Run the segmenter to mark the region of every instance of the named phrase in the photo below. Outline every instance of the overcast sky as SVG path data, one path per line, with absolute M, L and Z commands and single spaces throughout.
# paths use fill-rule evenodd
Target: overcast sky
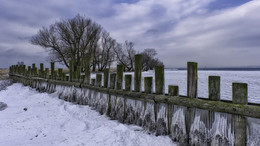
M 0 68 L 4 68 L 23 60 L 29 66 L 32 62 L 39 64 L 41 62 L 47 63 L 47 58 L 48 54 L 44 49 L 29 43 L 29 39 L 38 32 L 38 30 L 44 26 L 48 26 L 62 19 L 72 18 L 78 14 L 88 17 L 92 19 L 103 26 L 106 30 L 110 32 L 111 36 L 121 43 L 126 40 L 134 42 L 136 51 L 141 51 L 146 48 L 156 48 L 158 52 L 158 56 L 164 63 L 166 67 L 185 67 L 187 61 L 197 61 L 200 67 L 220 67 L 243 66 L 260 66 L 260 0 L 251 1 L 247 0 L 101 0 L 0 0 Z

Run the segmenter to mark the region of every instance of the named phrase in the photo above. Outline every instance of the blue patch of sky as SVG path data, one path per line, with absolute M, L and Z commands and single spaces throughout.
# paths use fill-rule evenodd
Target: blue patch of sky
M 218 10 L 227 8 L 239 6 L 244 4 L 252 0 L 215 0 L 215 1 L 211 3 L 208 7 L 210 10 Z

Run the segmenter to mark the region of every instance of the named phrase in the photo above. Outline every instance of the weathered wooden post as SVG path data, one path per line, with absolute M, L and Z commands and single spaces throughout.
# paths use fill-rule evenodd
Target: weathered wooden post
M 36 74 L 36 69 L 37 71 L 36 66 L 35 64 L 34 64 L 32 64 L 32 75 L 35 76 Z
M 86 84 L 90 84 L 90 59 L 91 59 L 89 56 L 87 59 L 86 57 L 85 64 L 85 77 L 84 81 Z
M 155 66 L 155 93 L 158 94 L 164 94 L 164 85 L 165 87 L 164 82 L 164 65 L 160 65 L 162 66 Z
M 45 68 L 45 78 L 48 78 L 49 76 L 49 68 Z
M 31 76 L 31 66 L 28 66 L 28 76 Z
M 119 90 L 122 89 L 123 76 L 124 66 L 122 65 L 117 65 L 117 87 L 115 87 Z
M 96 79 L 91 79 L 91 85 L 94 86 L 95 84 Z
M 96 86 L 101 87 L 102 83 L 102 74 L 96 74 Z
M 108 84 L 109 74 L 109 69 L 105 69 L 104 72 L 104 88 L 108 88 Z
M 208 97 L 210 100 L 219 101 L 220 99 L 220 76 L 209 76 L 208 79 Z
M 246 118 L 239 115 L 232 115 L 232 119 L 234 126 L 234 146 L 245 146 L 246 144 L 247 134 L 246 136 L 247 130 L 246 131 L 247 127 L 246 129 L 247 126 L 246 125 L 247 121 L 246 123 Z
M 134 79 L 134 91 L 136 92 L 140 92 L 141 88 L 141 84 L 142 68 L 142 56 L 141 54 L 137 54 L 136 56 L 135 54 L 135 64 Z
M 57 80 L 57 71 L 55 69 L 53 73 L 55 73 L 53 75 L 53 79 Z
M 153 77 L 144 77 L 144 92 L 148 94 L 152 93 L 153 86 L 152 85 L 153 81 Z
M 39 76 L 42 77 L 43 77 L 44 69 L 44 64 L 42 63 L 40 63 L 40 69 Z
M 116 81 L 116 73 L 112 73 L 111 75 L 110 73 L 110 89 L 115 89 Z
M 234 125 L 234 145 L 237 146 L 242 146 L 246 145 L 246 121 L 245 117 L 243 117 L 239 115 L 232 115 L 232 117 Z M 248 97 L 247 90 L 248 92 L 247 84 L 245 83 L 232 83 L 232 102 L 236 104 L 240 104 L 245 105 L 248 103 Z
M 58 79 L 61 80 L 62 80 L 63 76 L 63 70 L 64 69 L 60 68 L 58 70 Z
M 26 65 L 21 66 L 23 67 L 23 75 L 27 74 L 26 73 Z
M 127 91 L 131 91 L 132 79 L 132 75 L 128 75 L 130 74 L 126 75 L 125 76 L 125 90 Z
M 81 75 L 80 80 L 80 82 L 83 82 L 85 78 L 85 75 Z
M 168 85 L 168 95 L 171 96 L 179 96 L 179 87 L 175 85 Z
M 76 77 L 78 82 L 80 82 L 81 78 L 81 66 L 77 66 L 77 73 Z
M 69 65 L 70 74 L 69 75 L 71 83 L 73 80 L 74 82 L 74 60 L 70 60 Z
M 54 76 L 55 66 L 54 62 L 51 62 L 51 78 L 54 79 Z
M 232 102 L 238 104 L 246 104 L 248 103 L 247 90 L 247 84 L 245 83 L 232 83 Z
M 187 65 L 187 97 L 193 98 L 197 98 L 197 82 L 198 78 L 197 69 L 197 63 L 195 62 L 188 62 Z

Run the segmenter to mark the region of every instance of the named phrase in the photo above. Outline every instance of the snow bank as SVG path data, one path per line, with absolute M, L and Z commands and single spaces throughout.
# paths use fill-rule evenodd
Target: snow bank
M 28 146 L 33 145 L 62 145 L 66 146 L 71 145 L 92 145 L 99 146 L 110 145 L 117 146 L 122 145 L 126 146 L 137 145 L 147 146 L 175 145 L 168 136 L 162 136 L 148 135 L 141 127 L 130 125 L 124 125 L 114 120 L 110 120 L 105 115 L 101 115 L 97 112 L 92 110 L 89 106 L 78 105 L 58 99 L 59 94 L 55 93 L 51 94 L 45 93 L 40 93 L 31 88 L 16 83 L 10 86 L 5 90 L 0 91 L 0 100 L 8 104 L 8 108 L 0 112 L 0 145 L 6 145 L 11 146 L 20 145 L 24 145 Z

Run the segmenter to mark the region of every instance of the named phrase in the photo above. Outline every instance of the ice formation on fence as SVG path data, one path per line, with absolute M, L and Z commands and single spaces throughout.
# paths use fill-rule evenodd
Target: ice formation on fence
M 147 101 L 140 99 L 136 99 L 108 94 L 85 88 L 77 88 L 73 86 L 62 86 L 44 82 L 35 81 L 30 85 L 41 92 L 47 92 L 57 94 L 59 98 L 68 101 L 83 105 L 87 105 L 98 111 L 99 113 L 108 115 L 111 119 L 115 119 L 121 122 L 129 124 L 135 124 L 143 127 L 148 132 L 158 135 L 170 135 L 171 139 L 185 145 L 188 141 L 190 145 L 198 145 L 202 146 L 213 145 L 234 145 L 234 124 L 233 115 L 192 108 L 190 108 L 174 105 L 170 105 L 163 103 L 156 103 L 152 101 Z M 247 145 L 259 145 L 259 135 L 260 119 L 246 118 L 247 122 Z

